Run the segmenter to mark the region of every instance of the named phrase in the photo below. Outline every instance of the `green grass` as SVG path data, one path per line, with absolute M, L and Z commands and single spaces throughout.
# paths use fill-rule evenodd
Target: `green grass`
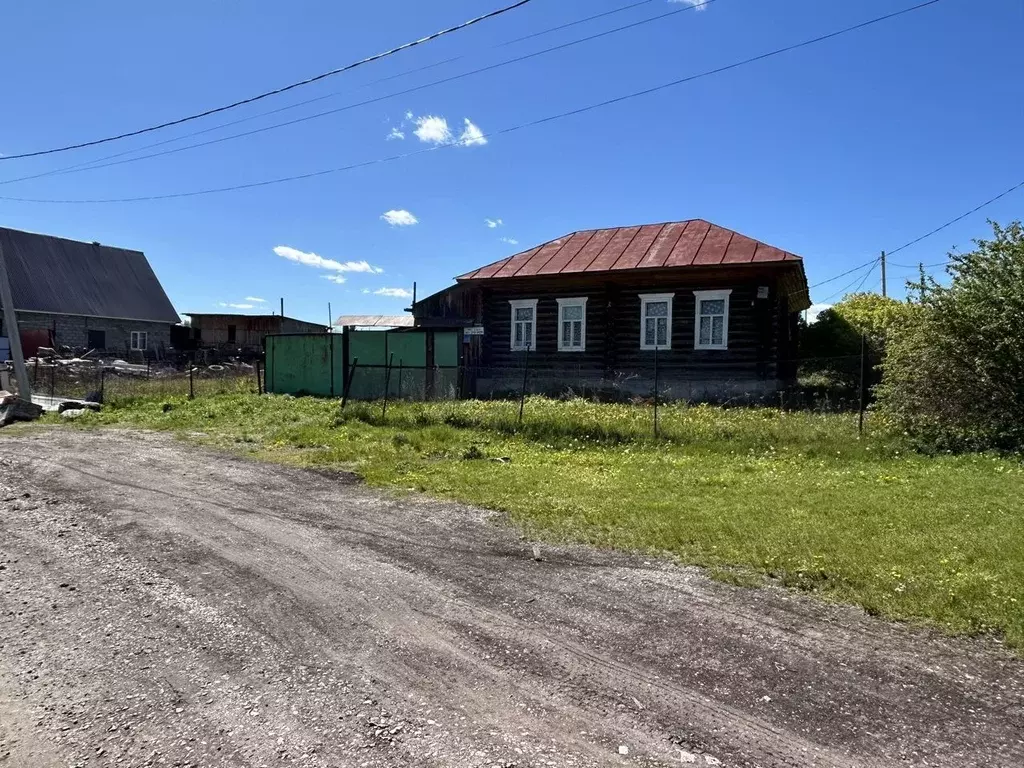
M 855 417 L 747 409 L 671 406 L 661 409 L 661 439 L 652 438 L 651 407 L 528 399 L 523 426 L 517 427 L 518 403 L 390 404 L 385 422 L 378 404 L 353 404 L 341 415 L 336 401 L 238 394 L 195 399 L 123 399 L 79 422 L 83 425 L 123 425 L 175 431 L 208 443 L 235 448 L 259 458 L 309 466 L 354 468 L 371 484 L 428 493 L 504 511 L 528 536 L 664 554 L 736 583 L 750 584 L 769 579 L 834 600 L 858 604 L 876 615 L 927 622 L 957 633 L 993 633 L 1024 649 L 1024 470 L 1015 460 L 981 455 L 924 457 L 907 451 L 898 439 L 870 433 L 858 440 Z

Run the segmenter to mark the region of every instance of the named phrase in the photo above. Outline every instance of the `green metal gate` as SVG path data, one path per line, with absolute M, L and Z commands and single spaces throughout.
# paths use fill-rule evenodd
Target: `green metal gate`
M 342 397 L 348 391 L 349 398 L 369 400 L 383 398 L 386 389 L 388 397 L 419 400 L 432 399 L 453 399 L 461 396 L 460 357 L 460 332 L 441 330 L 359 331 L 347 329 L 342 334 L 295 334 L 267 336 L 265 342 L 265 390 L 272 393 Z

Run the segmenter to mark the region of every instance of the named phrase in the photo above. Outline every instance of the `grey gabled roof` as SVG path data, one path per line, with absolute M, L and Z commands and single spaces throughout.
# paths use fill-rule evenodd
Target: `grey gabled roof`
M 178 315 L 142 252 L 9 229 L 0 227 L 0 245 L 3 249 L 12 288 L 14 306 L 17 310 L 173 323 L 179 322 Z

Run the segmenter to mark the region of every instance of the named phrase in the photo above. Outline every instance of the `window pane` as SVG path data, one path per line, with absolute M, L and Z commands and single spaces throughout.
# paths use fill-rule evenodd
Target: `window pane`
M 572 324 L 572 346 L 578 347 L 582 346 L 582 322 L 576 322 Z
M 655 343 L 655 326 L 656 320 L 652 318 L 648 318 L 645 322 L 645 327 L 644 344 L 652 347 Z
M 723 315 L 725 311 L 725 302 L 721 299 L 714 300 L 701 300 L 701 314 L 709 315 Z
M 567 305 L 562 307 L 562 315 L 564 320 L 582 320 L 583 316 L 583 307 L 580 305 Z
M 699 346 L 707 345 L 711 343 L 712 332 L 711 321 L 712 323 L 712 318 L 708 316 L 702 316 L 700 319 Z
M 668 303 L 664 301 L 646 302 L 646 317 L 667 317 L 668 313 Z
M 655 321 L 657 325 L 657 345 L 662 346 L 667 345 L 667 318 L 659 318 Z
M 518 321 L 528 321 L 533 319 L 533 308 L 528 307 L 526 308 L 516 308 L 515 313 L 515 319 Z
M 515 323 L 515 346 L 521 346 L 523 342 L 523 325 L 520 323 Z
M 532 335 L 532 330 L 533 324 L 530 322 L 522 323 L 523 327 L 523 341 L 524 345 L 529 346 L 531 345 Z
M 561 338 L 563 346 L 568 344 L 571 337 L 571 333 L 572 323 L 568 322 L 563 322 L 562 325 Z
M 715 345 L 719 345 L 723 344 L 724 318 L 723 316 L 717 316 L 712 318 L 711 317 L 712 323 L 712 343 Z

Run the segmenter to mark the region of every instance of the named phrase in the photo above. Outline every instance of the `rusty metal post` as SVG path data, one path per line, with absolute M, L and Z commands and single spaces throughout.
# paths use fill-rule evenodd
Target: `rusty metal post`
M 194 399 L 194 373 L 195 355 L 193 354 L 189 360 L 189 400 Z
M 658 439 L 659 433 L 658 415 L 659 395 L 659 370 L 658 345 L 655 343 L 654 356 L 654 437 Z
M 390 377 L 393 361 L 393 353 L 390 353 L 385 373 L 382 418 L 386 418 L 390 381 Z
M 524 350 L 524 368 L 523 381 L 518 418 L 518 423 L 521 425 L 523 418 L 524 409 L 528 378 L 528 369 L 530 346 L 528 343 Z
M 351 386 L 358 363 L 358 357 L 352 359 L 352 361 L 345 384 L 342 398 L 341 409 L 344 410 L 348 400 Z

